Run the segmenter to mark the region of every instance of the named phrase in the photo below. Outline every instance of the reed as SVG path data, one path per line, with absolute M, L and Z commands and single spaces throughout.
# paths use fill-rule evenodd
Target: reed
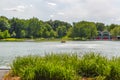
M 52 53 L 54 54 L 48 54 L 44 56 L 32 55 L 21 57 L 17 57 L 13 62 L 11 66 L 12 73 L 12 76 L 17 76 L 21 77 L 22 80 L 82 80 L 82 78 L 92 78 L 96 80 L 119 80 L 120 78 L 120 58 L 115 58 L 109 59 L 105 57 L 95 53 L 91 53 L 83 55 L 84 56 L 79 56 L 75 54 L 65 54 L 67 53 L 56 54 Z

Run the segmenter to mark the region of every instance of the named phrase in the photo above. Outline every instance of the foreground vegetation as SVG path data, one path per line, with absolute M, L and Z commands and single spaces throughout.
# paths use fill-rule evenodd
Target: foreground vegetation
M 13 62 L 11 66 L 11 70 L 9 75 L 13 77 L 15 76 L 19 76 L 21 79 L 22 80 L 82 80 L 84 78 L 90 78 L 90 80 L 119 80 L 120 78 L 120 58 L 115 58 L 109 59 L 105 57 L 98 55 L 100 54 L 91 53 L 90 54 L 86 54 L 82 56 L 74 55 L 76 54 L 48 54 L 44 56 L 40 56 L 34 55 L 36 56 L 30 56 L 32 55 L 21 57 L 17 57 Z

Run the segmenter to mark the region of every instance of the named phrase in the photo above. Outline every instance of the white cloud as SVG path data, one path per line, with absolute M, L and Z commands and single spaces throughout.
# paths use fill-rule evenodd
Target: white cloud
M 34 6 L 31 4 L 29 5 L 19 5 L 15 7 L 9 8 L 5 8 L 2 10 L 9 11 L 13 11 L 20 12 L 24 12 L 26 10 L 24 9 L 31 8 Z
M 64 15 L 64 13 L 63 12 L 59 12 L 56 14 L 60 15 Z
M 55 15 L 50 15 L 51 18 L 55 17 L 53 16 Z
M 120 16 L 119 15 L 120 11 L 119 7 L 120 9 L 120 6 L 117 4 L 120 3 L 120 1 L 116 0 L 56 0 L 58 1 L 54 0 L 52 0 L 57 2 L 55 3 L 61 3 L 59 7 L 61 7 L 58 9 L 56 9 L 61 11 L 65 13 L 63 14 L 67 16 L 70 18 L 71 18 L 72 21 L 76 19 L 83 20 L 88 20 L 97 21 L 101 21 L 107 23 L 111 22 L 112 20 L 112 18 Z M 64 6 L 62 9 L 60 8 L 63 6 Z M 70 21 L 70 19 L 67 20 Z
M 13 11 L 20 12 L 24 12 L 24 11 L 26 7 L 22 5 L 19 5 L 19 6 L 12 8 L 5 8 L 2 10 L 9 11 Z
M 29 17 L 35 16 L 43 20 L 46 20 L 50 18 L 51 17 L 55 18 L 53 19 L 64 20 L 70 22 L 85 20 L 89 21 L 93 21 L 109 23 L 118 23 L 119 21 L 120 15 L 120 0 L 28 0 L 30 1 L 24 0 L 14 0 L 14 2 L 10 2 L 9 0 L 2 0 L 0 4 L 0 8 L 5 10 L 5 11 L 1 11 L 0 14 L 3 15 L 12 16 L 16 15 L 17 16 L 21 16 L 25 17 L 29 15 Z M 23 13 L 12 14 L 14 13 L 9 14 L 6 11 L 14 11 L 21 12 Z M 9 2 L 9 4 L 7 3 L 5 2 Z M 15 5 L 19 5 L 20 6 L 18 6 Z M 13 6 L 17 6 L 16 7 L 15 7 Z M 67 17 L 69 18 L 66 18 Z
M 18 9 L 25 9 L 26 7 L 22 5 L 17 6 Z
M 47 4 L 52 6 L 56 6 L 56 3 L 48 2 Z
M 31 5 L 30 3 L 30 7 L 33 7 L 32 3 Z

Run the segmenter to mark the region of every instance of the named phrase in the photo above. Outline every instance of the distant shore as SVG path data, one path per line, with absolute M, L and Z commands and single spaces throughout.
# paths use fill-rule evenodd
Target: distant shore
M 68 41 L 120 41 L 120 40 L 111 40 L 113 39 L 109 40 L 104 40 L 90 39 L 85 40 L 87 39 L 79 40 L 81 39 L 66 39 L 54 38 L 55 39 L 47 38 L 37 38 L 33 39 L 27 38 L 7 38 L 5 39 L 0 39 L 0 42 L 39 42 L 52 41 L 62 41 L 60 42 L 65 41 L 65 42 Z

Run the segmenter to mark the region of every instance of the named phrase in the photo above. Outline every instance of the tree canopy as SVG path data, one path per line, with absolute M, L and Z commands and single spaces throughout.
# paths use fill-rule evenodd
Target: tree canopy
M 0 39 L 9 38 L 9 37 L 14 38 L 61 38 L 65 37 L 74 38 L 83 39 L 81 38 L 88 39 L 92 39 L 96 36 L 98 31 L 102 31 L 106 30 L 111 32 L 110 33 L 114 36 L 120 35 L 120 25 L 114 24 L 106 25 L 103 23 L 99 22 L 95 23 L 96 22 L 83 21 L 75 22 L 72 24 L 70 24 L 70 23 L 58 20 L 53 20 L 45 21 L 39 20 L 39 19 L 35 17 L 28 19 L 21 19 L 13 17 L 14 18 L 8 19 L 8 18 L 4 16 L 0 16 Z

